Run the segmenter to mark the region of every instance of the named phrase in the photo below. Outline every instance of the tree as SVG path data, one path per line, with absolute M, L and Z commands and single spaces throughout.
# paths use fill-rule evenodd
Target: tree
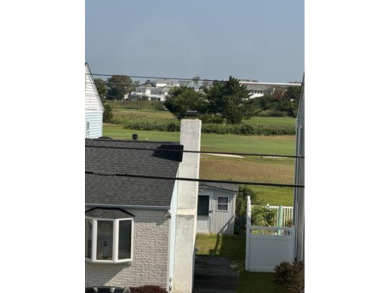
M 174 88 L 170 91 L 169 95 L 164 103 L 164 106 L 179 120 L 185 117 L 188 110 L 195 110 L 199 113 L 204 113 L 208 102 L 204 99 L 204 95 L 195 91 L 194 89 L 183 86 L 181 87 Z
M 295 87 L 288 87 L 286 90 L 278 89 L 272 94 L 264 95 L 263 97 L 255 98 L 255 102 L 258 107 L 263 111 L 269 110 L 273 111 L 271 115 L 282 114 L 287 115 L 291 117 L 296 117 L 300 96 L 301 91 L 301 87 L 293 86 Z
M 252 225 L 265 226 L 273 226 L 275 222 L 276 210 L 270 209 L 265 204 L 264 200 L 260 199 L 256 199 L 256 192 L 251 188 L 245 185 L 239 187 L 239 189 L 236 200 L 236 216 L 246 216 L 247 210 L 247 196 L 249 196 L 252 202 L 257 201 L 257 204 L 253 206 L 252 211 Z
M 254 199 L 255 197 L 255 191 L 246 185 L 241 185 L 240 184 L 239 189 L 236 199 L 236 215 L 239 216 L 245 216 L 247 211 L 247 204 L 246 206 L 247 196 L 249 196 L 253 202 Z
M 101 99 L 104 99 L 106 95 L 107 91 L 107 88 L 106 83 L 103 79 L 97 78 L 98 79 L 94 79 L 95 84 L 99 95 Z
M 207 93 L 207 97 L 209 102 L 208 113 L 215 114 L 221 114 L 229 124 L 234 124 L 241 123 L 243 119 L 248 119 L 254 115 L 256 111 L 255 108 L 254 101 L 249 99 L 250 95 L 245 86 L 240 84 L 238 79 L 236 79 L 230 76 L 228 82 L 214 81 L 212 87 Z
M 106 101 L 108 100 L 103 100 L 102 104 L 103 104 L 104 109 L 103 118 L 103 122 L 111 122 L 111 121 L 113 117 L 112 109 L 112 105 L 111 105 Z
M 288 87 L 284 92 L 280 99 L 280 101 L 277 106 L 277 110 L 287 112 L 289 117 L 294 117 L 296 116 L 299 103 L 301 88 L 302 87 Z
M 112 75 L 107 81 L 108 92 L 107 93 L 107 99 L 112 100 L 121 100 L 126 96 L 124 95 L 129 94 L 132 88 L 132 80 L 129 76 L 119 75 Z

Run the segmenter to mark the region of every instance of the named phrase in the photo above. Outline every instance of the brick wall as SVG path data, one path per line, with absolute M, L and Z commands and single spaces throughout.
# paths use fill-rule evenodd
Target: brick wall
M 133 251 L 133 261 L 130 263 L 110 264 L 85 262 L 85 278 L 86 286 L 119 286 L 124 287 L 148 285 L 156 285 L 167 288 L 168 264 L 169 238 L 169 228 L 170 220 L 166 217 L 167 211 L 133 209 L 128 211 L 135 215 L 134 220 Z

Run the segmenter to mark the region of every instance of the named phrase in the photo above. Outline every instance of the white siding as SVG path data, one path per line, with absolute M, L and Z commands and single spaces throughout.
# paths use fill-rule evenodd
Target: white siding
M 98 138 L 102 136 L 103 136 L 103 127 L 102 129 L 103 121 L 103 113 L 101 112 L 85 112 L 85 138 Z M 88 122 L 89 124 L 89 130 L 88 127 Z
M 171 217 L 170 222 L 170 233 L 169 244 L 168 275 L 168 283 L 167 287 L 173 286 L 172 285 L 172 281 L 174 277 L 174 264 L 175 254 L 176 228 L 176 224 L 177 202 L 178 198 L 177 189 L 177 182 L 176 180 L 174 187 L 171 203 L 170 212 Z
M 103 114 L 104 108 L 101 102 L 95 85 L 91 73 L 87 64 L 85 66 L 85 128 L 85 138 L 97 138 L 103 135 L 103 130 L 102 126 L 103 120 Z
M 202 191 L 198 195 L 206 195 L 210 196 L 210 203 L 209 208 L 211 212 L 209 214 L 209 232 L 211 233 L 234 234 L 235 207 L 236 205 L 235 203 L 236 197 L 234 192 L 206 187 L 204 187 Z M 228 211 L 222 211 L 218 210 L 218 197 L 228 197 Z M 198 233 L 204 232 L 198 229 Z
M 234 228 L 235 206 L 235 200 L 234 193 L 229 192 L 225 191 L 215 190 L 214 192 L 214 196 L 211 201 L 211 207 L 214 213 L 211 213 L 210 230 L 211 233 L 234 234 Z M 218 211 L 218 197 L 229 197 L 228 206 L 228 211 Z

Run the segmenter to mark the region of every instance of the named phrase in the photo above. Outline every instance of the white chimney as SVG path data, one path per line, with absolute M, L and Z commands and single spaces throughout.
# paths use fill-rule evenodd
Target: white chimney
M 197 214 L 198 190 L 198 182 L 188 181 L 183 181 L 179 180 L 177 184 L 178 192 L 176 223 L 175 256 L 174 265 L 173 292 L 178 293 L 192 293 L 194 268 L 195 245 Z M 198 151 L 198 153 L 183 153 L 183 159 L 179 166 L 178 177 L 199 179 L 200 146 L 201 142 L 201 121 L 197 119 L 181 119 L 180 143 L 184 146 L 184 151 Z

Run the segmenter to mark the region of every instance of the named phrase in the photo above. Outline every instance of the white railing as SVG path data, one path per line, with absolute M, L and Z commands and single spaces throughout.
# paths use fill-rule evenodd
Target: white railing
M 251 225 L 250 230 L 251 235 L 271 235 L 276 236 L 274 235 L 281 236 L 289 236 L 293 234 L 293 228 L 287 227 L 274 227 L 256 226 L 252 226 Z

